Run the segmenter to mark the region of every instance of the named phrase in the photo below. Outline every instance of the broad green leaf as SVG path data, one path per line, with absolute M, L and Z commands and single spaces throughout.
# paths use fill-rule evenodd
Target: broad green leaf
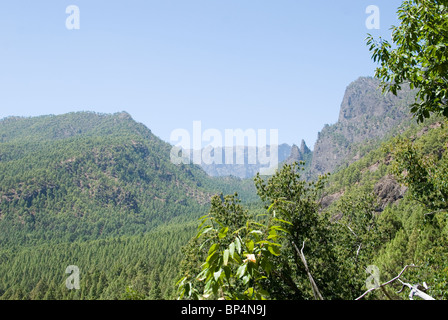
M 265 225 L 264 225 L 260 223 L 254 222 L 250 222 L 254 225 L 255 225 L 259 226 L 263 228 L 265 228 Z
M 220 289 L 219 283 L 216 282 L 212 284 L 213 293 L 216 295 L 218 293 L 219 287 Z
M 216 251 L 219 245 L 220 244 L 216 244 L 216 243 L 212 245 L 209 250 L 208 253 L 209 256 Z
M 268 297 L 269 295 L 269 293 L 265 290 L 261 288 L 256 291 L 263 296 Z
M 279 256 L 280 254 L 280 249 L 278 247 L 274 246 L 269 246 L 268 248 L 269 252 L 276 256 Z
M 221 239 L 225 238 L 229 229 L 228 227 L 226 227 L 222 228 L 219 232 L 218 237 Z
M 211 289 L 212 281 L 210 280 L 206 282 L 204 289 L 204 294 L 207 295 L 205 294 L 209 294 L 211 293 Z
M 212 254 L 207 257 L 206 262 L 212 263 L 218 256 L 217 251 L 214 251 Z
M 269 246 L 275 246 L 282 247 L 280 246 L 282 245 L 277 243 L 264 240 L 258 242 L 255 244 L 265 244 Z
M 200 281 L 204 281 L 206 278 L 205 274 L 208 272 L 208 269 L 205 269 L 201 271 L 196 277 L 197 280 Z
M 250 241 L 246 244 L 246 246 L 248 250 L 248 252 L 252 253 L 254 248 L 254 243 L 252 240 Z
M 204 228 L 200 230 L 197 236 L 198 239 L 200 236 L 205 234 L 211 231 L 212 229 L 213 231 L 213 227 L 204 227 Z
M 289 234 L 289 231 L 279 226 L 272 226 L 271 229 L 273 229 L 284 232 Z
M 214 273 L 214 277 L 215 281 L 217 281 L 221 275 L 221 274 L 223 270 L 221 269 L 218 270 L 218 271 Z
M 176 286 L 183 286 L 187 278 L 188 277 L 184 277 L 180 279 L 176 284 Z
M 233 259 L 237 262 L 235 263 L 239 264 L 243 263 L 240 256 L 236 253 L 233 255 Z
M 224 266 L 227 266 L 230 253 L 229 249 L 225 249 L 227 250 L 224 250 L 223 257 L 223 262 Z
M 248 288 L 245 292 L 246 295 L 251 296 L 254 294 L 254 289 L 255 288 L 252 287 Z
M 290 222 L 282 219 L 275 218 L 272 220 L 282 222 L 290 225 L 294 225 Z
M 245 275 L 247 268 L 247 264 L 245 264 L 241 265 L 237 270 L 236 275 L 237 278 L 241 278 Z
M 276 203 L 277 202 L 274 202 L 268 207 L 267 211 L 270 211 Z
M 276 231 L 275 229 L 271 229 L 269 232 L 269 234 L 268 239 L 277 237 L 278 236 Z
M 230 255 L 233 259 L 234 256 L 235 250 L 235 244 L 233 241 L 229 246 L 229 251 Z
M 241 242 L 239 238 L 240 237 L 236 237 L 235 241 L 236 249 L 239 255 L 240 253 L 241 255 Z

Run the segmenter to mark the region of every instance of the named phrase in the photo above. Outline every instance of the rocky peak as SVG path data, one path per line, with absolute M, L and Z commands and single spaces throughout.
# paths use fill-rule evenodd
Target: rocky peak
M 312 152 L 307 146 L 304 140 L 303 141 L 302 139 L 300 148 L 296 145 L 295 144 L 291 147 L 291 151 L 290 156 L 284 161 L 288 164 L 293 164 L 291 163 L 298 162 L 308 160 L 308 156 L 312 154 Z
M 304 155 L 311 153 L 311 151 L 308 147 L 303 139 L 302 138 L 300 149 L 301 154 Z
M 378 80 L 371 77 L 361 77 L 347 86 L 341 106 L 338 122 L 332 125 L 326 125 L 318 135 L 318 139 L 313 150 L 313 158 L 310 170 L 310 176 L 315 176 L 328 172 L 332 172 L 343 163 L 350 163 L 360 158 L 350 153 L 352 149 L 356 145 L 381 139 L 402 123 L 411 118 L 407 107 L 414 101 L 415 93 L 405 87 L 397 96 L 390 94 L 383 94 Z

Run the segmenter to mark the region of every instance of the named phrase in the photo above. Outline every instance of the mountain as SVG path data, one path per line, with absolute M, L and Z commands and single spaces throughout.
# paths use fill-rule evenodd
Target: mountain
M 253 176 L 263 166 L 259 163 L 248 164 L 249 147 L 244 148 L 244 163 L 235 165 L 218 164 L 186 165 L 175 165 L 170 160 L 171 145 L 162 141 L 143 125 L 134 121 L 125 111 L 111 115 L 85 112 L 79 112 L 56 116 L 46 116 L 27 118 L 11 117 L 0 120 L 0 241 L 3 245 L 17 243 L 32 243 L 53 239 L 59 242 L 102 238 L 147 232 L 160 225 L 173 222 L 191 221 L 207 211 L 210 197 L 216 193 L 231 194 L 235 192 L 248 201 L 256 201 L 256 193 L 251 179 L 239 179 Z M 379 141 L 398 130 L 410 120 L 407 107 L 414 97 L 414 93 L 406 88 L 396 96 L 382 94 L 376 79 L 361 77 L 347 87 L 341 106 L 338 123 L 326 125 L 319 134 L 313 153 L 302 140 L 301 146 L 279 145 L 279 162 L 306 161 L 305 175 L 309 178 L 327 172 L 332 172 L 361 158 L 363 154 L 377 146 Z M 237 154 L 234 148 L 232 156 L 236 158 Z
M 397 96 L 390 94 L 383 94 L 378 80 L 371 77 L 360 77 L 347 86 L 340 108 L 338 121 L 332 125 L 327 125 L 318 133 L 318 137 L 312 152 L 302 139 L 300 148 L 296 145 L 291 146 L 284 144 L 278 145 L 278 164 L 305 161 L 305 176 L 309 179 L 313 179 L 322 174 L 334 171 L 342 165 L 346 165 L 360 158 L 362 154 L 358 152 L 365 152 L 377 146 L 378 142 L 405 127 L 411 119 L 408 107 L 413 101 L 416 92 L 406 87 L 399 91 Z M 214 163 L 208 164 L 203 161 L 200 165 L 210 176 L 235 176 L 243 179 L 255 176 L 263 166 L 258 160 L 256 164 L 249 164 L 248 157 L 250 152 L 258 153 L 263 150 L 255 148 L 244 147 L 244 151 L 239 163 L 236 162 L 238 158 L 237 147 L 230 150 L 224 148 L 212 150 L 222 154 L 222 160 L 220 164 Z M 225 164 L 226 153 L 232 152 L 233 164 Z M 356 147 L 362 144 L 366 149 L 362 151 Z M 190 159 L 192 159 L 192 152 L 190 149 Z M 352 152 L 356 149 L 357 153 Z
M 303 161 L 306 163 L 310 163 L 312 158 L 312 151 L 309 149 L 304 140 L 303 141 L 302 139 L 300 148 L 296 145 L 294 144 L 291 148 L 291 152 L 289 156 L 283 161 L 286 162 L 284 163 L 291 164 L 295 162 L 299 162 Z
M 215 148 L 208 150 L 212 155 L 217 153 L 221 154 L 220 160 L 212 163 L 201 162 L 200 166 L 205 172 L 211 176 L 219 177 L 226 176 L 233 176 L 245 179 L 254 177 L 261 169 L 269 167 L 270 163 L 262 163 L 258 155 L 262 153 L 270 156 L 270 150 L 272 146 L 268 146 L 265 148 L 242 146 L 244 147 L 233 146 L 235 147 L 229 148 L 230 147 Z M 292 147 L 287 144 L 282 144 L 278 146 L 277 145 L 278 159 L 277 163 L 283 163 L 290 155 Z M 230 152 L 231 154 L 232 162 L 227 164 L 226 160 Z M 250 158 L 251 153 L 256 159 L 256 163 L 251 163 Z M 190 150 L 190 159 L 192 159 L 193 151 Z
M 238 282 L 241 270 L 246 269 L 248 260 L 235 259 L 229 264 L 226 255 L 236 242 L 235 234 L 239 235 L 238 243 L 251 243 L 250 250 L 257 254 L 250 263 L 268 277 L 268 281 L 258 283 L 267 299 L 285 300 L 316 299 L 334 300 L 375 299 L 409 299 L 420 282 L 426 284 L 421 288 L 433 299 L 448 299 L 448 263 L 447 259 L 448 227 L 446 216 L 448 175 L 448 132 L 445 119 L 432 118 L 421 124 L 401 122 L 390 133 L 397 129 L 404 129 L 400 134 L 378 135 L 376 145 L 366 145 L 362 139 L 350 145 L 352 153 L 360 155 L 359 159 L 339 168 L 328 177 L 316 184 L 302 180 L 302 171 L 288 165 L 266 182 L 257 181 L 260 197 L 265 202 L 266 216 L 271 212 L 271 218 L 255 223 L 253 229 L 246 229 L 251 224 L 245 222 L 245 208 L 232 205 L 222 206 L 219 202 L 213 207 L 211 219 L 202 229 L 209 231 L 203 236 L 199 234 L 184 262 L 182 283 L 186 283 L 185 294 L 197 290 L 216 299 L 223 297 L 233 299 L 254 297 L 256 279 L 252 278 L 253 283 L 242 284 Z M 407 283 L 389 281 L 386 289 L 366 291 L 366 269 L 373 269 L 383 283 L 389 279 L 395 280 L 402 275 Z M 274 256 L 264 247 L 276 234 L 272 222 L 283 219 L 286 237 L 279 241 L 279 249 Z M 287 264 L 288 258 L 294 253 L 300 253 L 294 242 L 303 243 L 301 254 L 304 262 L 305 241 L 307 249 L 306 256 L 312 271 L 307 273 L 294 259 Z M 302 148 L 294 147 L 293 152 L 298 159 L 305 149 L 304 143 Z M 217 277 L 226 266 L 230 269 L 219 283 Z M 378 127 L 366 127 L 372 135 Z M 281 264 L 275 264 L 279 256 L 283 258 Z M 256 252 L 254 242 L 261 247 Z M 418 268 L 408 270 L 409 266 Z M 218 289 L 210 289 L 216 285 Z
M 400 131 L 400 127 L 404 128 L 411 120 L 408 107 L 414 100 L 415 92 L 406 87 L 399 91 L 397 96 L 390 93 L 384 95 L 379 87 L 379 80 L 369 77 L 361 77 L 347 86 L 341 105 L 338 121 L 332 125 L 326 125 L 318 134 L 318 138 L 313 149 L 312 161 L 308 173 L 308 177 L 315 177 L 320 174 L 334 171 L 343 164 L 346 165 L 355 161 L 362 156 L 357 146 L 362 146 L 368 149 L 374 148 L 380 140 Z M 352 151 L 356 149 L 356 154 Z
M 0 120 L 0 242 L 2 246 L 43 242 L 50 240 L 59 242 L 105 238 L 112 236 L 131 235 L 147 232 L 160 225 L 172 222 L 192 221 L 207 211 L 210 198 L 213 194 L 222 192 L 231 193 L 238 191 L 242 197 L 256 197 L 253 186 L 241 183 L 237 178 L 218 179 L 209 177 L 200 167 L 193 165 L 175 165 L 170 160 L 171 145 L 162 141 L 143 125 L 134 121 L 129 114 L 122 112 L 111 115 L 85 112 L 27 118 L 10 117 Z
M 197 218 L 209 212 L 211 195 L 238 193 L 249 214 L 265 213 L 254 189 L 253 180 L 229 176 L 212 178 L 198 165 L 172 163 L 170 157 L 172 146 L 164 142 L 125 112 L 110 114 L 78 112 L 55 116 L 51 115 L 31 118 L 11 117 L 0 120 L 0 299 L 175 299 L 182 257 L 189 253 L 182 249 L 197 231 Z M 320 217 L 330 219 L 325 232 L 332 232 L 338 252 L 337 261 L 347 267 L 343 273 L 333 260 L 328 265 L 336 270 L 337 284 L 356 298 L 365 288 L 365 263 L 379 266 L 382 279 L 393 279 L 408 263 L 423 266 L 409 277 L 413 282 L 426 281 L 429 285 L 428 293 L 437 298 L 447 298 L 446 236 L 448 231 L 444 212 L 429 212 L 427 208 L 414 200 L 406 186 L 400 185 L 391 171 L 394 159 L 384 145 L 393 146 L 397 135 L 410 140 L 427 157 L 446 167 L 448 135 L 446 121 L 437 119 L 417 125 L 411 121 L 406 108 L 408 101 L 413 101 L 413 91 L 405 90 L 397 97 L 381 95 L 374 79 L 361 77 L 347 88 L 338 122 L 323 129 L 312 152 L 303 140 L 300 145 L 284 146 L 283 158 L 286 163 L 306 161 L 305 174 L 332 171 L 328 181 L 320 195 Z M 75 264 L 81 271 L 80 290 L 66 290 L 66 267 Z M 376 230 L 364 223 L 369 216 L 376 219 Z M 307 282 L 300 284 L 309 294 L 311 290 Z M 445 188 L 446 184 L 442 175 L 440 187 Z M 401 293 L 401 298 L 407 298 L 408 293 Z M 377 299 L 380 294 L 371 293 Z
M 379 80 L 369 77 L 360 77 L 347 86 L 340 108 L 338 121 L 334 124 L 325 126 L 318 134 L 318 138 L 312 152 L 308 147 L 303 139 L 300 146 L 283 144 L 279 146 L 278 159 L 280 164 L 305 161 L 305 177 L 312 180 L 321 174 L 336 171 L 340 166 L 345 166 L 361 158 L 362 154 L 376 147 L 380 141 L 407 127 L 411 119 L 408 107 L 414 100 L 415 92 L 405 87 L 396 95 L 383 93 L 379 86 Z M 243 164 L 224 164 L 225 155 L 228 150 L 222 149 L 222 164 L 209 164 L 201 163 L 201 167 L 211 176 L 234 176 L 242 178 L 251 178 L 263 167 L 259 164 L 248 164 L 248 155 L 250 148 L 244 147 L 244 153 Z M 233 159 L 237 157 L 235 148 L 233 151 Z M 256 149 L 251 151 L 260 152 Z
M 376 231 L 371 233 L 381 237 L 378 247 L 372 250 L 368 261 L 368 265 L 375 265 L 381 273 L 381 279 L 393 279 L 402 271 L 404 266 L 413 264 L 419 267 L 413 272 L 406 271 L 406 279 L 411 283 L 426 283 L 425 292 L 437 300 L 448 300 L 448 280 L 447 239 L 448 226 L 446 218 L 446 197 L 441 196 L 446 193 L 447 179 L 446 170 L 448 155 L 448 132 L 447 119 L 440 116 L 434 116 L 419 124 L 413 121 L 402 127 L 401 132 L 383 140 L 379 146 L 364 153 L 359 159 L 331 174 L 323 195 L 321 214 L 326 214 L 339 223 L 343 224 L 344 215 L 354 238 L 359 239 L 360 232 L 353 228 L 356 220 L 355 216 L 362 217 L 369 213 L 375 217 Z M 390 287 L 390 292 L 402 292 L 398 296 L 394 293 L 392 299 L 409 299 L 409 289 L 406 293 L 391 288 L 401 288 L 402 284 L 398 283 Z M 438 210 L 431 208 L 437 202 L 442 208 Z M 354 151 L 361 153 L 362 146 L 358 145 Z M 387 299 L 378 293 L 374 299 Z M 366 250 L 371 244 L 366 244 L 361 250 Z M 434 193 L 433 198 L 426 194 Z M 416 172 L 422 175 L 416 178 Z M 364 222 L 361 226 L 366 227 Z
M 10 117 L 0 120 L 0 275 L 0 299 L 135 299 L 138 295 L 135 290 L 149 295 L 153 299 L 172 299 L 175 293 L 175 280 L 182 255 L 181 250 L 195 232 L 197 219 L 208 212 L 211 195 L 216 194 L 231 194 L 238 192 L 243 202 L 249 203 L 257 199 L 253 182 L 233 177 L 209 177 L 198 165 L 174 165 L 169 158 L 172 146 L 158 138 L 144 125 L 133 120 L 129 113 L 102 114 L 90 112 L 77 112 L 68 114 L 33 117 Z M 80 290 L 69 290 L 65 287 L 66 269 L 70 264 L 80 268 Z

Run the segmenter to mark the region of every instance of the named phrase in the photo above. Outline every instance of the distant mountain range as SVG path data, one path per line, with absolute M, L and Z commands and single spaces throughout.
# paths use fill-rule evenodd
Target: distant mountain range
M 246 146 L 240 156 L 244 164 L 174 164 L 170 157 L 173 146 L 156 137 L 148 128 L 132 119 L 128 113 L 102 114 L 90 112 L 77 112 L 57 116 L 51 115 L 36 117 L 10 117 L 0 120 L 0 274 L 4 275 L 0 284 L 0 299 L 121 299 L 127 286 L 156 298 L 175 298 L 173 282 L 179 271 L 179 263 L 183 253 L 181 249 L 195 233 L 198 218 L 209 210 L 211 196 L 217 194 L 232 195 L 236 193 L 253 214 L 264 213 L 263 203 L 259 201 L 252 178 L 263 167 L 263 163 L 248 164 L 250 153 L 270 153 L 269 148 L 252 150 Z M 381 141 L 409 127 L 412 120 L 407 107 L 414 99 L 414 91 L 404 89 L 396 96 L 382 94 L 375 79 L 362 77 L 347 86 L 337 122 L 322 129 L 312 151 L 302 139 L 300 145 L 278 145 L 278 164 L 305 161 L 304 178 L 311 179 L 325 172 L 333 172 L 322 200 L 322 207 L 326 210 L 359 185 L 369 186 L 379 199 L 378 213 L 404 198 L 406 190 L 386 173 L 387 162 L 378 147 Z M 68 291 L 63 278 L 65 268 L 76 263 L 82 270 L 81 291 Z M 425 128 L 414 129 L 412 136 L 422 136 L 426 132 L 431 133 L 433 141 L 441 124 L 433 124 Z M 223 160 L 230 151 L 235 161 L 238 155 L 236 150 L 221 150 Z
M 213 155 L 220 154 L 221 156 L 218 161 L 211 163 L 207 163 L 203 160 L 200 166 L 209 176 L 235 176 L 243 179 L 253 177 L 263 169 L 268 169 L 271 163 L 263 164 L 257 156 L 260 154 L 270 155 L 270 150 L 273 146 L 268 146 L 263 148 L 247 146 L 235 146 L 233 147 L 217 147 L 209 149 L 202 149 L 201 152 L 207 152 Z M 277 146 L 278 160 L 276 164 L 284 162 L 291 156 L 292 148 L 289 144 L 282 144 Z M 189 153 L 190 159 L 193 159 L 193 150 L 188 150 L 185 152 Z M 229 154 L 231 154 L 230 158 L 233 161 L 225 161 L 229 158 Z
M 170 157 L 172 146 L 158 138 L 145 126 L 134 121 L 128 113 L 124 112 L 111 115 L 86 112 L 79 112 L 56 116 L 44 116 L 27 118 L 11 117 L 0 120 L 0 174 L 2 182 L 0 186 L 0 240 L 11 241 L 7 234 L 15 229 L 15 235 L 26 235 L 29 229 L 40 230 L 51 224 L 50 233 L 57 234 L 66 228 L 67 223 L 75 225 L 77 231 L 64 235 L 72 240 L 90 233 L 92 239 L 111 233 L 116 235 L 132 233 L 136 230 L 144 231 L 171 220 L 191 219 L 186 217 L 204 212 L 213 193 L 239 193 L 242 198 L 250 200 L 256 199 L 255 191 L 251 178 L 265 166 L 257 158 L 257 163 L 249 164 L 249 157 L 252 152 L 269 154 L 270 150 L 245 147 L 239 156 L 237 150 L 221 150 L 223 161 L 231 151 L 233 159 L 240 158 L 239 164 L 225 164 L 177 165 L 172 163 Z M 313 152 L 302 139 L 300 146 L 283 144 L 278 146 L 278 164 L 305 161 L 304 177 L 311 179 L 324 172 L 332 172 L 362 157 L 362 153 L 376 147 L 379 141 L 406 125 L 411 120 L 407 107 L 415 99 L 412 90 L 402 90 L 398 96 L 381 94 L 378 81 L 372 78 L 361 77 L 348 86 L 341 105 L 339 120 L 334 124 L 325 126 L 319 134 Z M 120 219 L 121 213 L 127 213 L 126 223 Z M 49 236 L 48 230 L 41 235 Z
M 413 102 L 415 92 L 405 88 L 395 96 L 391 94 L 383 94 L 379 86 L 379 81 L 370 77 L 361 77 L 348 85 L 341 105 L 339 119 L 335 124 L 325 125 L 318 135 L 313 151 L 309 149 L 304 140 L 301 141 L 300 149 L 297 145 L 282 144 L 278 146 L 278 158 L 279 164 L 305 161 L 305 176 L 310 179 L 327 172 L 331 172 L 342 165 L 346 165 L 359 159 L 360 155 L 351 153 L 361 144 L 372 147 L 379 141 L 409 122 L 411 118 L 407 106 Z M 247 157 L 252 148 L 244 147 L 244 155 L 243 162 L 239 164 L 207 164 L 203 163 L 200 165 L 206 173 L 212 176 L 234 176 L 242 178 L 252 178 L 264 166 L 259 163 L 250 165 Z M 226 152 L 233 152 L 233 158 L 236 159 L 236 148 L 232 150 L 221 150 L 224 160 Z M 251 151 L 259 152 L 258 147 Z

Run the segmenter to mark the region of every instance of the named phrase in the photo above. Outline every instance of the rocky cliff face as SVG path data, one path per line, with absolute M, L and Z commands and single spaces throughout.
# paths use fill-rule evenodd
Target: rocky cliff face
M 300 149 L 298 146 L 294 144 L 291 148 L 291 152 L 289 156 L 285 161 L 285 163 L 290 164 L 294 163 L 295 162 L 305 161 L 306 163 L 311 161 L 312 155 L 312 151 L 309 149 L 304 140 L 303 141 L 302 139 Z
M 383 94 L 379 86 L 379 81 L 369 77 L 362 77 L 348 85 L 341 106 L 338 122 L 332 125 L 326 125 L 318 135 L 318 139 L 314 147 L 311 166 L 308 175 L 311 177 L 328 172 L 332 172 L 344 163 L 350 163 L 359 159 L 360 154 L 353 154 L 353 150 L 358 146 L 384 138 L 401 124 L 410 119 L 408 107 L 414 100 L 414 93 L 408 89 L 404 89 L 395 96 L 391 94 Z
M 284 144 L 279 146 L 278 159 L 280 164 L 284 163 L 291 164 L 295 162 L 305 161 L 305 178 L 310 179 L 314 178 L 318 175 L 334 171 L 343 164 L 349 164 L 359 159 L 362 155 L 354 151 L 378 141 L 390 134 L 412 118 L 407 107 L 414 102 L 415 92 L 405 88 L 396 95 L 390 94 L 383 94 L 379 86 L 379 81 L 371 77 L 361 77 L 348 85 L 340 107 L 339 120 L 334 124 L 324 126 L 319 135 L 312 152 L 302 139 L 300 147 L 296 145 L 291 146 Z M 202 164 L 201 166 L 210 176 L 224 176 L 231 175 L 243 178 L 253 177 L 261 168 L 260 164 L 247 164 L 247 155 L 248 151 L 246 148 L 244 164 Z

